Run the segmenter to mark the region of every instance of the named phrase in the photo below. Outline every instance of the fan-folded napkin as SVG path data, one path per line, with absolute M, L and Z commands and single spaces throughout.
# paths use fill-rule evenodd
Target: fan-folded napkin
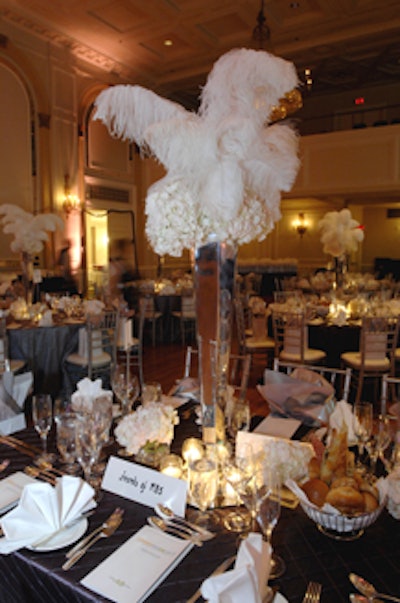
M 94 401 L 98 398 L 103 397 L 109 397 L 112 399 L 113 393 L 109 390 L 104 390 L 102 387 L 102 381 L 100 378 L 93 381 L 86 377 L 77 383 L 77 390 L 71 395 L 71 402 L 73 410 L 77 412 L 91 412 L 92 410 Z
M 33 382 L 33 376 L 32 372 L 25 372 L 20 375 L 16 375 L 11 371 L 6 370 L 3 374 L 0 380 L 0 432 L 4 434 L 9 434 L 19 430 L 25 428 L 26 424 L 25 417 L 23 410 L 25 401 L 31 389 Z
M 25 486 L 18 506 L 3 517 L 0 522 L 5 536 L 0 539 L 0 553 L 8 554 L 26 546 L 31 546 L 58 531 L 80 517 L 85 512 L 96 507 L 93 488 L 80 478 L 71 476 L 64 476 L 58 480 L 55 487 L 47 483 L 33 483 Z
M 263 540 L 261 534 L 251 532 L 248 537 L 242 542 L 239 548 L 234 569 L 219 575 L 206 578 L 201 587 L 201 595 L 211 603 L 241 603 L 248 601 L 254 603 L 261 603 L 266 590 L 270 570 L 271 548 L 269 544 Z
M 348 445 L 353 446 L 357 444 L 357 439 L 354 432 L 354 420 L 353 409 L 351 405 L 344 400 L 342 400 L 337 402 L 334 409 L 329 418 L 329 425 L 330 429 L 335 429 L 340 432 L 344 425 L 347 429 Z

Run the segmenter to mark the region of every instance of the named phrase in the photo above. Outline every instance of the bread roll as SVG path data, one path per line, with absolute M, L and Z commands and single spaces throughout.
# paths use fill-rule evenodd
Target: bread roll
M 348 486 L 358 490 L 360 489 L 358 484 L 356 480 L 352 477 L 348 476 L 343 476 L 332 481 L 331 486 L 332 489 L 344 486 Z
M 336 488 L 332 488 L 328 491 L 325 502 L 329 503 L 337 509 L 343 514 L 348 515 L 356 515 L 364 512 L 365 503 L 363 494 L 356 489 L 350 486 L 341 486 Z
M 308 466 L 308 474 L 310 479 L 315 478 L 319 478 L 320 474 L 320 465 L 321 467 L 320 461 L 316 458 L 318 457 L 314 457 L 310 459 Z
M 327 484 L 320 479 L 315 477 L 309 480 L 302 485 L 302 489 L 306 494 L 309 500 L 314 504 L 320 507 L 322 507 L 325 501 L 329 488 Z
M 379 505 L 377 498 L 376 498 L 369 492 L 362 492 L 362 494 L 364 498 L 364 512 L 366 513 L 370 513 L 376 510 Z

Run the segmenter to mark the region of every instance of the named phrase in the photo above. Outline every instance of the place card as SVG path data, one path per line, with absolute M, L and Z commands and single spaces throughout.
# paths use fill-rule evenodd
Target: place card
M 166 475 L 155 470 L 126 460 L 111 456 L 107 464 L 102 483 L 102 489 L 106 490 L 149 507 L 153 508 L 159 503 L 168 505 L 177 515 L 184 517 L 185 513 L 188 486 L 186 481 Z
M 174 569 L 192 548 L 194 544 L 189 541 L 174 537 L 149 526 L 144 526 L 133 536 L 80 581 L 84 586 L 116 603 L 142 603 Z M 134 572 L 132 569 L 134 559 Z
M 301 421 L 296 419 L 276 417 L 269 415 L 254 429 L 254 433 L 257 433 L 272 436 L 288 439 L 290 439 L 301 425 Z

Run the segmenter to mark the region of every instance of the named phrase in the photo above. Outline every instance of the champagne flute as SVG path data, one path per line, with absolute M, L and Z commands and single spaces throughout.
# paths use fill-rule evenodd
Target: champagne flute
M 92 472 L 93 465 L 98 461 L 103 442 L 104 432 L 104 423 L 100 418 L 98 414 L 91 415 L 85 414 L 78 414 L 76 426 L 76 456 L 78 461 L 82 468 L 85 480 L 94 488 L 97 494 L 100 484 L 100 480 L 93 477 Z
M 377 462 L 380 457 L 381 461 L 384 457 L 385 450 L 390 446 L 392 439 L 389 422 L 391 420 L 386 416 L 380 414 L 374 426 L 373 432 L 366 445 L 370 460 L 370 472 L 373 477 L 376 473 Z
M 127 366 L 121 365 L 117 365 L 112 374 L 111 384 L 113 391 L 121 406 L 121 415 L 123 417 L 130 413 L 133 405 L 140 393 L 140 387 L 138 378 L 130 372 L 128 364 Z
M 232 499 L 237 505 L 235 509 L 227 514 L 224 519 L 224 525 L 228 530 L 238 532 L 247 532 L 251 523 L 251 517 L 249 512 L 243 511 L 238 506 L 243 503 L 240 493 L 245 492 L 248 485 L 253 476 L 241 466 L 232 459 L 225 464 L 223 470 L 223 475 L 227 485 L 226 490 L 226 494 L 227 498 Z
M 40 436 L 42 444 L 42 453 L 38 460 L 42 462 L 52 463 L 55 459 L 55 455 L 47 452 L 47 437 L 52 425 L 53 419 L 52 399 L 50 395 L 46 394 L 39 394 L 32 397 L 32 419 L 34 427 Z
M 361 469 L 363 466 L 361 460 L 366 444 L 371 437 L 373 424 L 373 407 L 371 402 L 357 402 L 354 407 L 354 431 L 358 444 L 358 453 L 357 466 Z
M 265 463 L 263 473 L 263 484 L 256 489 L 256 515 L 257 521 L 267 542 L 271 545 L 272 536 L 273 530 L 277 524 L 280 516 L 281 506 L 281 485 L 279 477 L 271 463 Z M 269 579 L 273 579 L 283 575 L 286 569 L 284 560 L 272 551 Z

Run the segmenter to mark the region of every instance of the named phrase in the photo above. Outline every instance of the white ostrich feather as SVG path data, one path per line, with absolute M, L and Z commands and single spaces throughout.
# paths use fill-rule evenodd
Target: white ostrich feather
M 264 239 L 280 217 L 280 199 L 282 191 L 288 191 L 294 182 L 299 165 L 298 152 L 298 138 L 290 125 L 265 126 L 274 105 L 278 105 L 280 99 L 299 84 L 294 64 L 265 52 L 246 49 L 236 49 L 221 57 L 214 65 L 201 95 L 201 104 L 197 115 L 138 86 L 119 86 L 103 91 L 96 100 L 95 119 L 103 120 L 112 135 L 133 141 L 151 151 L 167 170 L 167 175 L 148 191 L 146 202 L 146 233 L 156 253 L 178 255 L 185 249 L 205 241 L 212 232 L 222 239 L 240 243 Z
M 360 226 L 359 222 L 353 219 L 350 211 L 346 208 L 338 212 L 327 212 L 319 222 L 317 227 L 322 231 L 321 240 L 323 247 L 323 251 L 337 257 L 356 250 L 357 246 L 364 238 L 364 233 Z
M 43 248 L 44 242 L 48 240 L 48 236 L 47 231 L 54 231 L 58 228 L 63 230 L 64 224 L 61 218 L 55 214 L 40 214 L 34 215 L 17 206 L 9 204 L 2 204 L 0 208 L 1 221 L 4 233 L 14 235 L 14 239 L 9 246 L 14 253 L 25 252 L 31 254 L 40 252 Z

